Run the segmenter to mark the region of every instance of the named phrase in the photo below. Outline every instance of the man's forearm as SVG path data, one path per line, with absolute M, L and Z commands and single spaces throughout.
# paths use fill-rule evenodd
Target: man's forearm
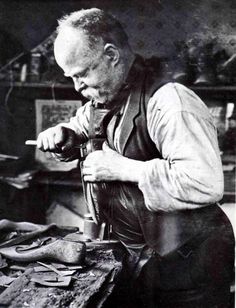
M 145 165 L 143 161 L 140 161 L 127 158 L 124 157 L 121 168 L 118 170 L 119 174 L 120 181 L 129 182 L 139 183 L 140 178 L 142 174 L 144 166 Z

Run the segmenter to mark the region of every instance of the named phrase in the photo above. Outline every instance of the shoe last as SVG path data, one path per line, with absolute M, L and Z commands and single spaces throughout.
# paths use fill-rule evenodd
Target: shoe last
M 17 261 L 24 262 L 33 261 L 37 261 L 43 259 L 47 259 L 61 262 L 71 264 L 77 264 L 82 263 L 85 257 L 86 248 L 85 243 L 79 242 L 75 242 L 62 239 L 58 239 L 50 243 L 31 250 L 23 251 L 18 251 L 19 246 L 14 246 L 0 249 L 0 254 L 7 258 Z M 22 249 L 22 244 L 21 247 Z

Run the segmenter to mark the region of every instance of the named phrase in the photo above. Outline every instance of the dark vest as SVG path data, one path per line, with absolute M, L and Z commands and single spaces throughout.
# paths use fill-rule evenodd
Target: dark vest
M 109 209 L 111 216 L 113 206 L 127 206 L 134 214 L 139 223 L 146 245 L 162 256 L 166 255 L 177 249 L 200 234 L 204 229 L 208 231 L 226 222 L 226 218 L 217 205 L 211 206 L 194 210 L 182 210 L 170 212 L 158 211 L 153 212 L 147 209 L 145 205 L 143 195 L 136 184 L 123 182 L 113 182 L 107 183 L 97 184 L 93 186 L 93 197 L 102 217 L 103 210 L 107 213 Z M 139 58 L 132 69 L 131 84 L 131 92 L 130 101 L 121 130 L 119 141 L 122 155 L 129 158 L 143 161 L 147 161 L 156 158 L 162 158 L 161 154 L 158 150 L 148 135 L 146 113 L 147 103 L 153 93 L 165 83 L 165 79 L 160 71 L 159 75 L 151 70 L 147 68 L 143 60 Z M 114 148 L 113 140 L 114 132 L 115 115 L 111 120 L 107 127 L 107 139 L 111 148 Z

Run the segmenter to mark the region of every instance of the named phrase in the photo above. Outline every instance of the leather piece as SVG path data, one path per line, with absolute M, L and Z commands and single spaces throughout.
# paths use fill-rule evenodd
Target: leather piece
M 71 281 L 71 277 L 57 277 L 39 278 L 33 277 L 32 276 L 31 281 L 39 284 L 45 286 L 55 287 L 57 286 L 64 287 L 69 286 L 69 285 Z
M 56 226 L 55 224 L 51 224 L 49 225 L 42 226 L 38 229 L 35 230 L 37 231 L 32 231 L 25 234 L 19 236 L 15 238 L 10 239 L 2 243 L 0 243 L 0 248 L 11 247 L 12 245 L 16 245 L 39 236 L 40 235 L 50 230 Z

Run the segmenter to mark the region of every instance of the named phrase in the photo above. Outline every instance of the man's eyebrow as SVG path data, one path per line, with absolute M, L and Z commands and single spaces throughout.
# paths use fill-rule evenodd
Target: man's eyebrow
M 87 72 L 88 68 L 83 69 L 85 70 L 77 71 L 71 75 L 70 74 L 64 73 L 64 76 L 67 77 L 76 77 L 78 74 L 78 76 L 82 76 L 83 75 Z

